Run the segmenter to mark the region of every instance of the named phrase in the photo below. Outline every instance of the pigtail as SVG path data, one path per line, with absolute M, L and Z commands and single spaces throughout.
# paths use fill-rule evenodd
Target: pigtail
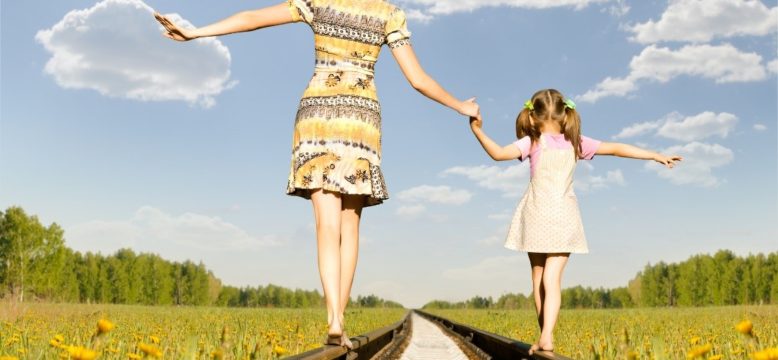
M 516 131 L 517 139 L 521 139 L 527 136 L 529 136 L 533 144 L 539 139 L 540 133 L 536 127 L 532 120 L 532 110 L 531 110 L 525 106 L 519 114 L 516 120 Z
M 575 108 L 566 106 L 565 109 L 565 118 L 562 124 L 562 131 L 566 139 L 571 142 L 572 145 L 575 150 L 576 159 L 580 159 L 582 156 L 581 124 L 580 116 Z

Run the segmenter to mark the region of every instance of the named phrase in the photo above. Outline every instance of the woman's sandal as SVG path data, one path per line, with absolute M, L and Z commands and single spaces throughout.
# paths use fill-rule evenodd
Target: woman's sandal
M 341 335 L 337 335 L 329 334 L 325 340 L 325 345 L 341 346 L 351 350 L 353 349 L 353 344 L 350 340 L 348 336 L 344 331 Z
M 324 344 L 326 345 L 343 346 L 342 343 L 343 334 L 338 335 L 328 334 L 325 340 Z
M 549 352 L 553 352 L 554 350 L 553 348 L 549 349 L 546 349 L 542 348 L 537 344 L 532 344 L 528 352 L 529 355 L 533 355 L 535 351 L 536 352 L 539 351 Z

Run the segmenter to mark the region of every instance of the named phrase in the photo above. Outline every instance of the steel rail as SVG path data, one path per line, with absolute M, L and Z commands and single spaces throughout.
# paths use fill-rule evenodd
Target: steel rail
M 285 358 L 289 360 L 367 360 L 372 358 L 383 350 L 388 349 L 390 344 L 396 345 L 404 340 L 410 331 L 410 325 L 411 313 L 414 312 L 428 320 L 439 325 L 445 332 L 457 339 L 473 352 L 478 358 L 494 360 L 518 360 L 529 359 L 552 360 L 572 360 L 571 358 L 548 351 L 539 351 L 529 356 L 530 344 L 478 329 L 419 310 L 411 310 L 401 321 L 369 333 L 351 338 L 354 348 L 350 351 L 338 346 L 325 346 L 300 354 Z

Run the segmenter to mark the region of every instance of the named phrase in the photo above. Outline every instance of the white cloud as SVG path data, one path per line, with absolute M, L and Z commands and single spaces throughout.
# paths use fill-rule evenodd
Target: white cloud
M 738 121 L 737 116 L 729 113 L 720 113 L 718 114 L 708 111 L 686 118 L 681 121 L 668 121 L 658 130 L 657 134 L 664 137 L 676 140 L 685 141 L 690 141 L 701 140 L 713 136 L 718 136 L 725 139 L 735 127 Z
M 177 216 L 168 214 L 154 207 L 144 206 L 137 210 L 131 218 L 126 220 L 96 220 L 71 226 L 66 229 L 66 241 L 75 248 L 81 250 L 111 253 L 121 248 L 132 248 L 137 251 L 166 252 L 168 256 L 172 255 L 177 259 L 179 254 L 202 253 L 203 250 L 214 251 L 245 250 L 256 249 L 280 244 L 280 237 L 271 235 L 263 237 L 252 236 L 239 227 L 220 218 L 200 214 L 186 213 Z M 170 254 L 171 248 L 176 254 Z
M 774 74 L 778 74 L 778 59 L 774 59 L 767 64 L 768 71 Z
M 505 197 L 516 197 L 520 195 L 529 180 L 529 168 L 528 164 L 518 164 L 508 167 L 489 166 L 483 165 L 470 167 L 462 166 L 454 167 L 444 170 L 442 176 L 453 175 L 462 175 L 475 182 L 480 186 L 487 189 L 502 191 Z
M 511 218 L 511 213 L 507 210 L 500 213 L 489 214 L 487 217 L 490 219 L 495 220 L 507 220 Z
M 471 12 L 480 8 L 487 7 L 496 7 L 503 6 L 508 7 L 541 9 L 557 7 L 571 7 L 577 9 L 581 9 L 593 4 L 610 2 L 613 0 L 403 0 L 404 3 L 424 6 L 427 12 L 434 14 L 449 14 L 459 12 Z
M 629 30 L 635 34 L 630 40 L 645 44 L 667 41 L 707 42 L 715 38 L 724 38 L 747 35 L 755 35 L 760 36 L 775 32 L 778 27 L 778 7 L 769 8 L 758 0 L 673 0 L 657 22 L 652 20 L 632 26 Z
M 486 258 L 473 265 L 465 267 L 448 269 L 443 272 L 443 277 L 447 279 L 462 281 L 473 281 L 504 280 L 515 278 L 520 274 L 520 270 L 524 270 L 519 256 L 498 256 L 496 257 Z
M 620 133 L 612 137 L 614 139 L 621 139 L 634 137 L 646 134 L 652 132 L 657 129 L 661 126 L 661 121 L 651 121 L 647 122 L 639 123 L 634 124 L 622 129 Z
M 594 172 L 595 167 L 589 161 L 579 161 L 577 168 L 574 184 L 574 188 L 579 191 L 586 192 L 609 187 L 611 185 L 625 186 L 626 184 L 622 171 L 619 169 L 607 171 L 605 175 L 595 175 Z
M 425 205 L 417 204 L 411 205 L 405 205 L 401 206 L 396 210 L 396 214 L 408 218 L 415 218 L 422 214 L 426 209 Z
M 613 16 L 620 17 L 625 15 L 630 11 L 630 7 L 631 6 L 627 5 L 626 0 L 617 0 L 615 4 L 608 7 L 607 11 Z
M 497 226 L 492 234 L 478 240 L 477 241 L 478 244 L 486 246 L 502 246 L 504 243 L 509 229 L 508 229 L 510 222 L 508 221 L 502 221 L 503 225 Z M 512 215 L 512 214 L 507 216 L 508 220 Z
M 407 19 L 412 20 L 414 20 L 422 23 L 426 23 L 430 22 L 433 18 L 433 16 L 421 11 L 417 9 L 410 9 L 406 11 L 406 15 Z
M 685 159 L 673 169 L 667 169 L 662 165 L 654 162 L 648 163 L 644 166 L 648 169 L 655 171 L 661 177 L 670 180 L 672 183 L 680 185 L 694 185 L 706 187 L 715 187 L 726 181 L 716 177 L 713 173 L 713 169 L 724 166 L 730 163 L 734 160 L 734 154 L 732 150 L 717 144 L 709 144 L 693 142 L 685 145 L 673 146 L 664 150 L 662 154 L 671 155 L 680 155 Z
M 667 138 L 687 142 L 701 140 L 713 136 L 717 136 L 721 138 L 726 138 L 734 129 L 738 121 L 738 117 L 732 114 L 724 112 L 717 114 L 713 112 L 707 111 L 696 115 L 685 117 L 681 114 L 676 112 L 671 113 L 659 120 L 633 124 L 625 128 L 618 134 L 612 138 L 617 139 L 628 138 L 646 134 L 655 131 L 655 135 L 661 136 Z
M 630 65 L 630 74 L 623 78 L 608 77 L 584 94 L 576 97 L 579 101 L 592 103 L 602 98 L 610 96 L 626 96 L 639 89 L 639 82 L 645 81 L 665 83 L 677 77 L 685 75 L 713 79 L 716 83 L 749 82 L 764 80 L 767 76 L 766 68 L 762 63 L 762 58 L 759 54 L 742 52 L 730 44 L 720 45 L 687 45 L 677 50 L 653 45 L 648 46 L 638 55 L 632 58 Z
M 397 196 L 399 200 L 410 202 L 420 202 L 444 204 L 459 205 L 469 202 L 473 195 L 467 190 L 452 189 L 450 186 L 436 186 L 422 185 L 400 192 Z
M 179 43 L 162 36 L 162 28 L 153 17 L 153 9 L 139 0 L 105 0 L 87 9 L 69 11 L 62 20 L 50 28 L 38 31 L 35 37 L 52 55 L 45 67 L 45 72 L 52 76 L 61 87 L 69 89 L 93 89 L 106 96 L 146 101 L 159 101 L 178 100 L 209 107 L 215 104 L 214 97 L 237 83 L 229 80 L 231 57 L 228 48 L 215 38 L 204 38 L 185 43 Z M 190 23 L 174 13 L 171 20 L 186 27 L 193 27 Z
M 767 130 L 767 126 L 766 125 L 757 123 L 753 125 L 753 129 L 760 132 Z

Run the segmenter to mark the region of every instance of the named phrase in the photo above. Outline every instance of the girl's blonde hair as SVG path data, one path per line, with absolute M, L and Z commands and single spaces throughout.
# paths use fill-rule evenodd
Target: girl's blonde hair
M 516 130 L 518 139 L 529 136 L 533 145 L 539 140 L 541 134 L 540 130 L 542 122 L 553 121 L 559 124 L 561 131 L 564 135 L 566 140 L 571 142 L 575 150 L 576 158 L 580 158 L 582 154 L 581 143 L 581 134 L 580 117 L 574 106 L 568 106 L 562 93 L 554 89 L 545 89 L 535 93 L 522 110 L 518 116 L 516 122 Z

